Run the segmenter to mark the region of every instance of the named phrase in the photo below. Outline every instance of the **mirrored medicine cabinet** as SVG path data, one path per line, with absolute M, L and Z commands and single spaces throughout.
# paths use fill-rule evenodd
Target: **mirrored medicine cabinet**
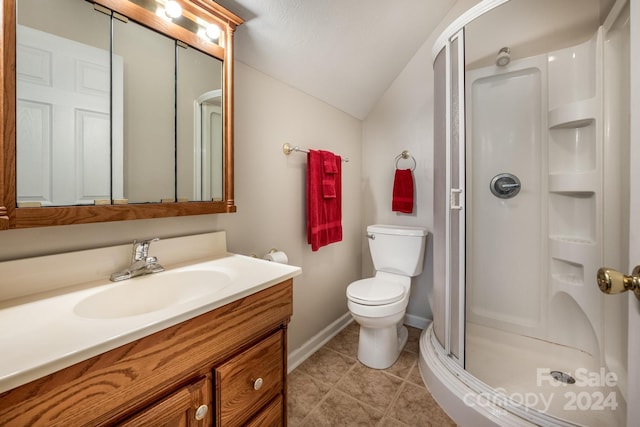
M 0 108 L 2 116 L 0 149 L 0 230 L 5 229 L 229 212 L 235 212 L 233 190 L 233 31 L 244 21 L 210 0 L 3 0 L 3 11 L 1 15 L 3 52 L 0 61 L 0 77 L 4 86 Z

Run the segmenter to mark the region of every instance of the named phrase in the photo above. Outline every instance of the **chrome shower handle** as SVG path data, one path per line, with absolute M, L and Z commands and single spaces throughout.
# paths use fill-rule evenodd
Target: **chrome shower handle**
M 518 183 L 509 183 L 511 184 L 503 183 L 499 183 L 500 188 L 505 189 L 515 188 L 519 188 L 521 185 Z
M 516 196 L 521 191 L 521 183 L 518 177 L 509 173 L 500 173 L 492 178 L 490 185 L 490 190 L 493 195 L 501 199 L 508 199 Z

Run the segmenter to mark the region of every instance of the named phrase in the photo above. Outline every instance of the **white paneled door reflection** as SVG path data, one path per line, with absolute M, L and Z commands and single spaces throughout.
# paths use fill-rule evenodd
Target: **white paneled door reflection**
M 110 105 L 111 92 L 110 55 L 107 51 L 18 25 L 17 70 L 17 192 L 18 202 L 38 202 L 43 206 L 92 204 L 97 200 L 109 200 L 122 197 L 122 133 L 113 132 L 113 171 L 112 160 Z M 114 129 L 122 128 L 116 124 L 122 120 L 122 94 L 114 91 Z M 114 60 L 114 80 L 122 79 L 122 64 L 116 56 Z

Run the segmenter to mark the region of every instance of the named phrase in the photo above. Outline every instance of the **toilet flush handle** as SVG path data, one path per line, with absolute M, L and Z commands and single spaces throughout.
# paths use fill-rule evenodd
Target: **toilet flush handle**
M 365 235 L 368 236 L 366 237 L 372 240 L 375 240 L 375 234 L 371 234 L 373 233 Z

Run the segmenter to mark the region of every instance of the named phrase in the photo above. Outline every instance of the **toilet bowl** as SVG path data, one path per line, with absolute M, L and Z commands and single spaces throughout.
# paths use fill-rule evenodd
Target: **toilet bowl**
M 377 369 L 385 369 L 395 362 L 406 343 L 408 334 L 403 322 L 410 295 L 411 277 L 421 274 L 427 232 L 424 228 L 381 225 L 368 226 L 369 245 L 376 272 L 374 277 L 352 282 L 347 288 L 348 307 L 354 320 L 360 325 L 358 352 L 358 359 L 367 366 Z

